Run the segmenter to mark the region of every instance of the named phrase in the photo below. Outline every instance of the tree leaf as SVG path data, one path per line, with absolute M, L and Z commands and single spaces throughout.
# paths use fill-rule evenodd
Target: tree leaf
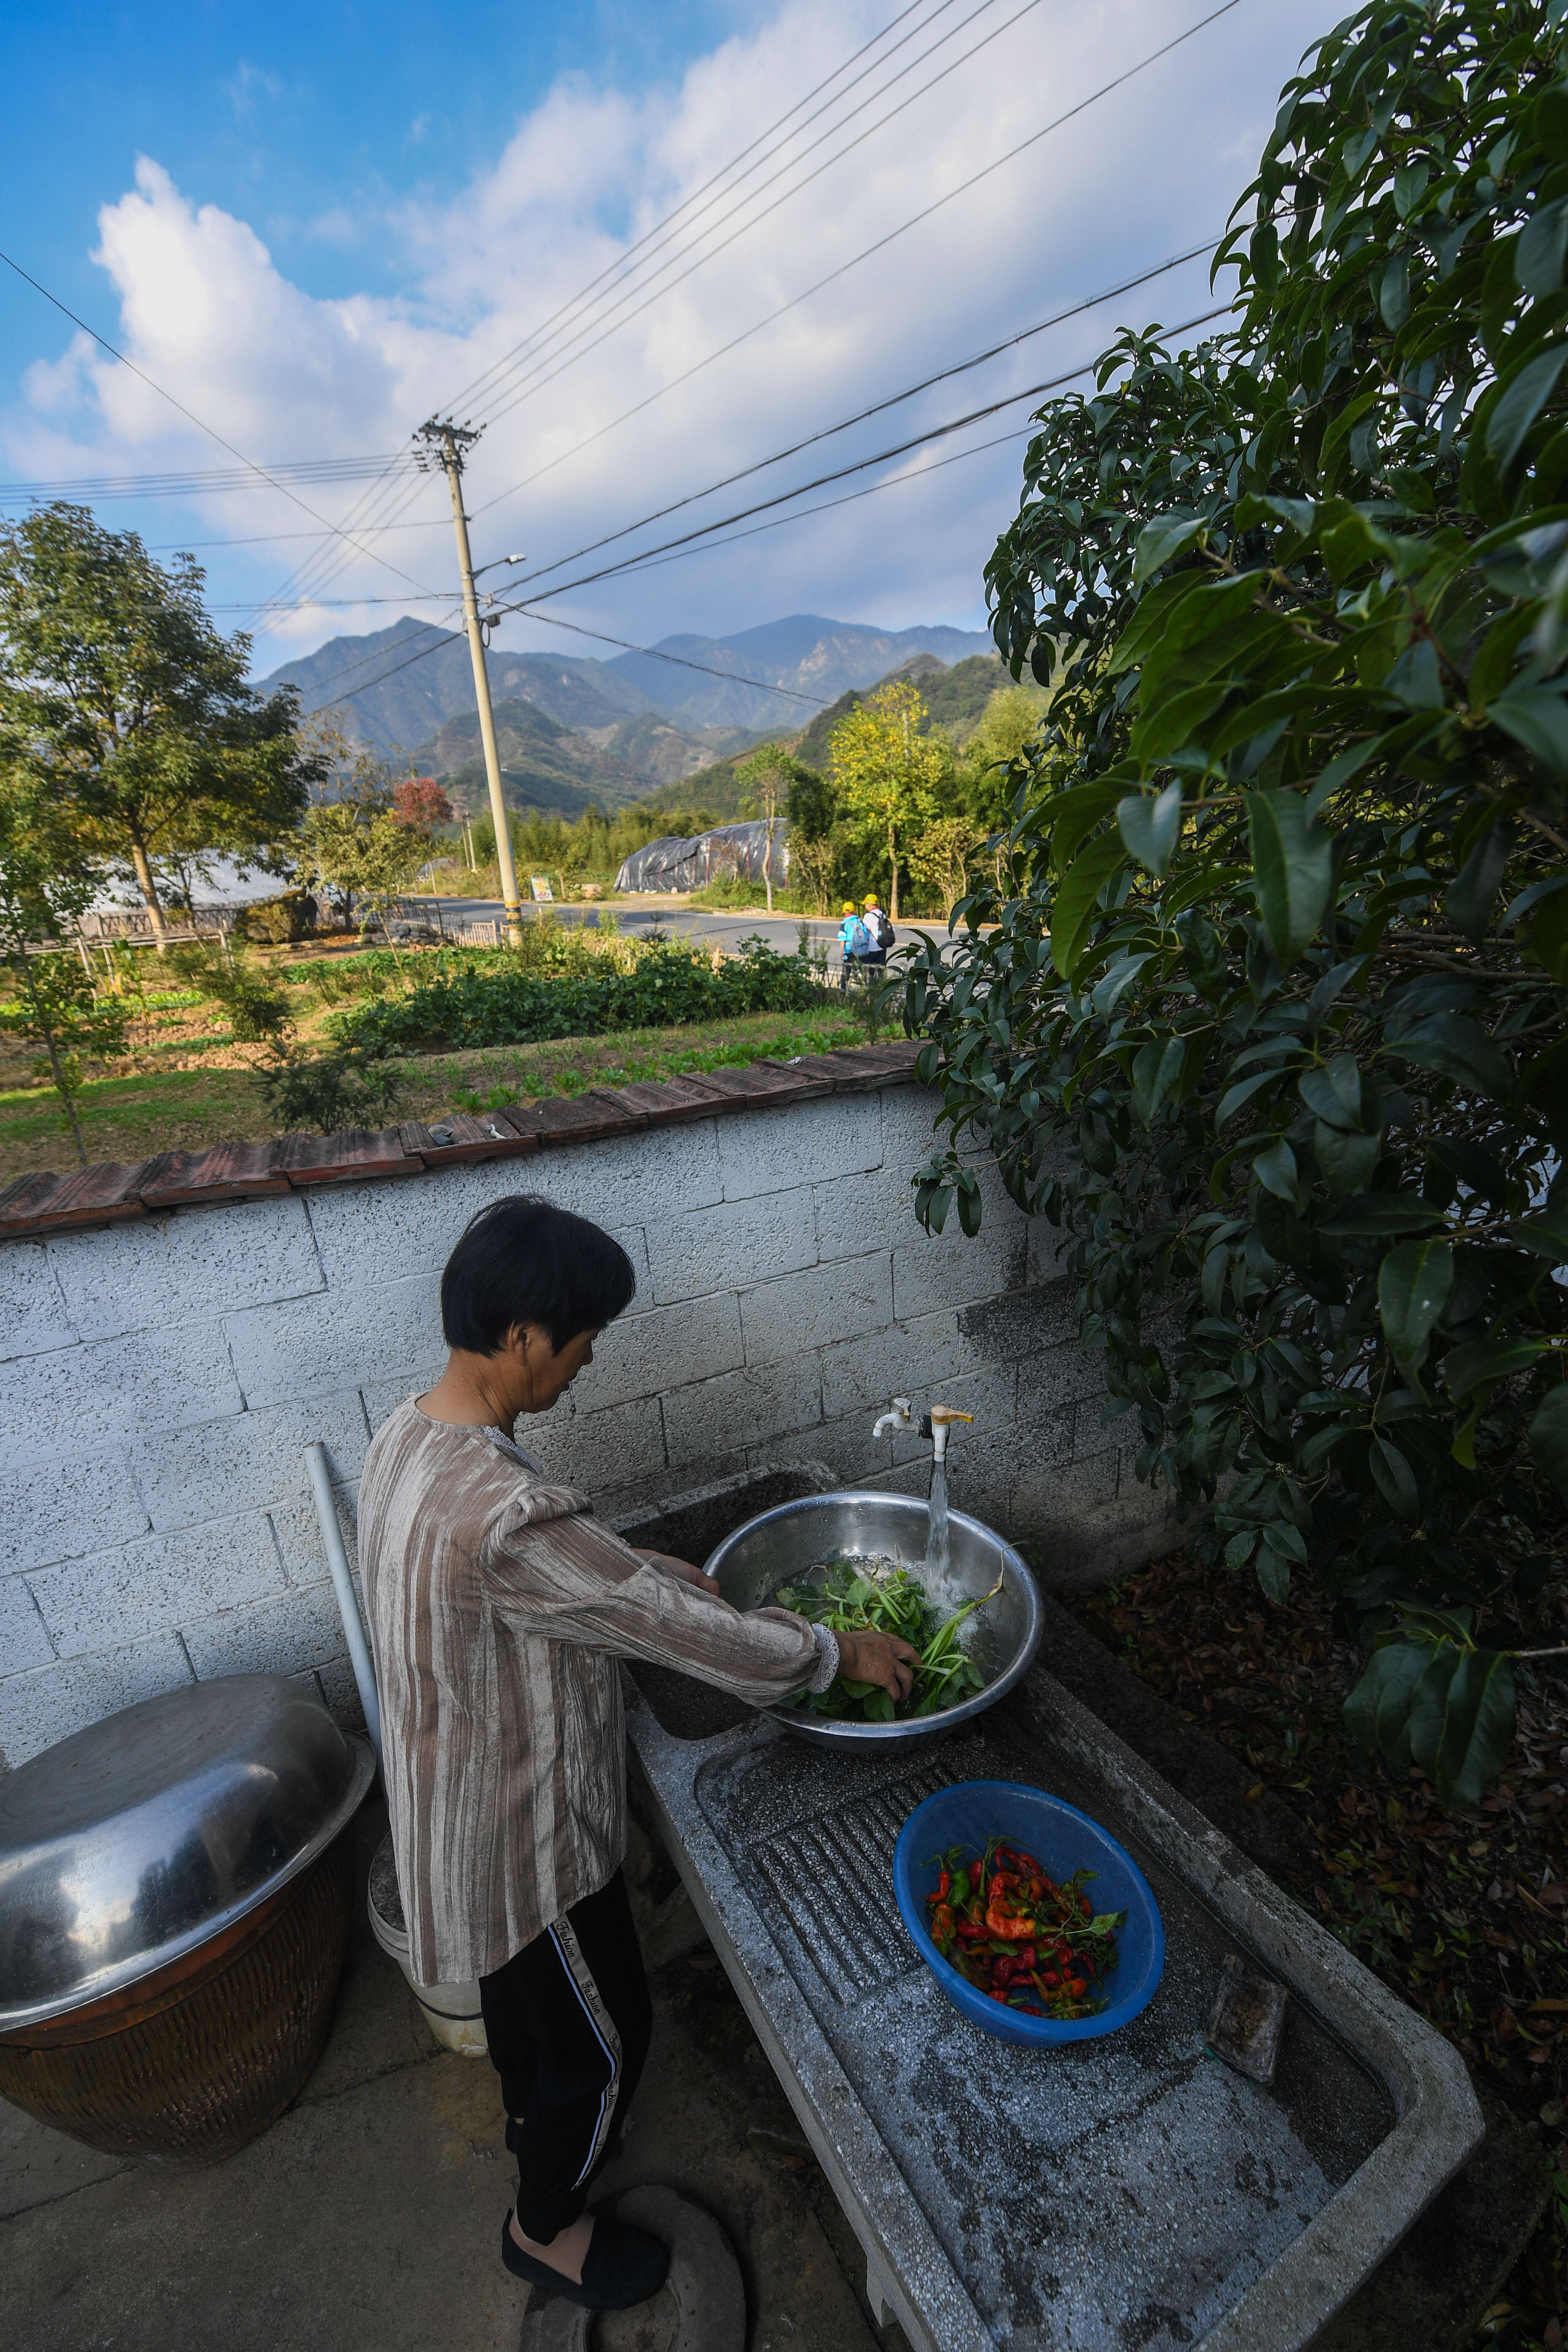
M 1393 1641 L 1375 1650 L 1365 1670 L 1342 1704 L 1342 1717 L 1348 1736 L 1368 1754 L 1378 1753 L 1395 1772 L 1407 1770 L 1411 1762 L 1410 1716 L 1413 1695 L 1431 1664 L 1433 1653 L 1430 1644 Z
M 1558 775 L 1568 774 L 1568 711 L 1560 694 L 1542 688 L 1519 688 L 1495 698 L 1488 707 L 1487 717 Z
M 1448 1810 L 1476 1805 L 1502 1768 L 1517 1719 L 1512 1663 L 1506 1654 L 1491 1651 L 1460 1650 L 1447 1643 L 1439 1648 L 1414 1693 L 1409 1718 L 1413 1758 L 1432 1779 L 1440 1800 Z
M 1265 1529 L 1263 1541 L 1258 1551 L 1256 1567 L 1259 1585 L 1269 1601 L 1277 1604 L 1282 1604 L 1289 1597 L 1291 1566 L 1289 1559 L 1269 1544 L 1268 1538 L 1269 1530 Z
M 1316 934 L 1329 901 L 1332 879 L 1332 841 L 1310 814 L 1303 796 L 1289 791 L 1247 793 L 1246 800 L 1259 910 L 1269 944 L 1282 970 L 1289 970 Z
M 1314 1129 L 1314 1150 L 1319 1171 L 1337 1199 L 1343 1199 L 1364 1189 L 1372 1181 L 1384 1148 L 1382 1134 L 1354 1135 L 1320 1120 Z
M 1568 1260 L 1568 1210 L 1559 1207 L 1545 1211 L 1530 1218 L 1505 1225 L 1501 1230 L 1506 1238 L 1539 1255 L 1546 1257 L 1558 1264 Z
M 1140 534 L 1134 559 L 1133 583 L 1140 586 L 1176 555 L 1193 544 L 1206 527 L 1202 518 L 1170 514 L 1149 522 Z
M 1563 281 L 1565 257 L 1568 257 L 1568 198 L 1559 198 L 1538 210 L 1524 226 L 1515 247 L 1515 273 L 1521 289 L 1538 299 L 1555 292 Z
M 1324 1229 L 1331 1234 L 1350 1236 L 1376 1236 L 1428 1230 L 1446 1222 L 1443 1211 L 1409 1196 L 1388 1194 L 1370 1194 L 1359 1202 L 1337 1213 Z
M 1552 393 L 1568 358 L 1568 343 L 1548 348 L 1522 365 L 1507 383 L 1488 419 L 1485 438 L 1487 452 L 1505 474 L 1521 453 L 1532 425 Z
M 1384 322 L 1392 331 L 1397 332 L 1406 322 L 1410 314 L 1410 281 L 1408 255 L 1401 253 L 1390 257 L 1384 265 L 1378 280 L 1378 307 Z
M 1420 1497 L 1410 1465 L 1405 1455 L 1386 1439 L 1374 1435 L 1369 1446 L 1368 1463 L 1375 1484 L 1391 1509 L 1398 1516 L 1415 1521 L 1420 1514 Z
M 1446 1238 L 1429 1237 L 1400 1243 L 1383 1261 L 1378 1276 L 1378 1303 L 1384 1331 L 1397 1362 L 1418 1366 L 1425 1359 L 1431 1329 L 1452 1291 L 1454 1276 L 1453 1247 Z
M 1178 781 L 1165 788 L 1157 795 L 1137 793 L 1126 796 L 1117 803 L 1117 817 L 1121 837 L 1131 854 L 1150 871 L 1163 879 L 1181 829 L 1184 789 Z
M 1527 1443 L 1532 1458 L 1561 1492 L 1568 1496 L 1568 1382 L 1559 1382 L 1549 1391 L 1530 1423 Z
M 1535 1339 L 1488 1339 L 1461 1344 L 1449 1349 L 1442 1360 L 1442 1375 L 1456 1402 L 1461 1401 L 1478 1388 L 1526 1370 L 1548 1351 L 1548 1342 Z
M 1099 836 L 1081 851 L 1057 888 L 1051 910 L 1050 945 L 1053 962 L 1063 978 L 1070 981 L 1081 959 L 1096 915 L 1099 894 L 1106 883 L 1125 863 L 1126 852 L 1119 831 Z
M 1479 946 L 1489 925 L 1494 903 L 1515 844 L 1515 828 L 1506 820 L 1496 821 L 1484 830 L 1447 893 L 1445 908 L 1458 928 Z
M 1253 1162 L 1254 1174 L 1268 1192 L 1299 1210 L 1303 1205 L 1296 1157 L 1288 1140 L 1281 1137 L 1273 1141 Z
M 1387 1047 L 1420 1067 L 1432 1069 L 1495 1099 L 1507 1100 L 1512 1090 L 1512 1076 L 1506 1059 L 1493 1042 L 1473 1023 L 1457 1013 L 1439 1013 L 1387 1035 Z
M 1160 1108 L 1180 1081 L 1184 1059 L 1186 1039 L 1176 1036 L 1145 1043 L 1133 1059 L 1132 1075 L 1134 1103 L 1145 1127 L 1152 1127 Z
M 1322 1121 L 1352 1131 L 1362 1131 L 1373 1122 L 1366 1117 L 1367 1108 L 1381 1109 L 1375 1100 L 1369 1106 L 1367 1100 L 1369 1092 L 1375 1097 L 1375 1089 L 1368 1087 L 1354 1055 L 1343 1053 L 1333 1055 L 1327 1065 L 1304 1072 L 1297 1083 L 1302 1098 Z

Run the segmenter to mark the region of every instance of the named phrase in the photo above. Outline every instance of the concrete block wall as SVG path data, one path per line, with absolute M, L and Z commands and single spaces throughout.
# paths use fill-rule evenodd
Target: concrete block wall
M 927 1450 L 916 1439 L 874 1442 L 870 1427 L 895 1391 L 975 1413 L 952 1442 L 952 1502 L 1035 1545 L 1047 1579 L 1092 1582 L 1149 1555 L 1169 1538 L 1168 1507 L 1133 1484 L 1116 1426 L 1102 1428 L 1096 1374 L 1077 1342 L 1069 1286 L 1051 1261 L 1050 1242 L 990 1185 L 981 1236 L 927 1236 L 913 1220 L 910 1176 L 931 1150 L 935 1097 L 896 1080 L 875 1090 L 752 1108 L 557 1149 L 524 1167 L 503 1160 L 145 1216 L 134 1223 L 0 1244 L 0 1747 L 7 1768 L 103 1715 L 184 1679 L 261 1669 L 313 1675 L 343 1720 L 358 1712 L 301 1454 L 313 1438 L 326 1442 L 352 1558 L 356 1485 L 370 1436 L 398 1402 L 433 1381 L 444 1360 L 437 1306 L 438 1270 L 468 1217 L 500 1194 L 535 1190 L 608 1227 L 632 1255 L 639 1292 L 565 1401 L 519 1433 L 554 1475 L 590 1491 L 607 1514 L 768 1459 L 823 1458 L 847 1482 L 923 1491 Z

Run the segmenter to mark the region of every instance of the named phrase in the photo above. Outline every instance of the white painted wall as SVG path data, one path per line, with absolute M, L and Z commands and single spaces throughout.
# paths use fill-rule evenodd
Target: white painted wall
M 952 1443 L 952 1499 L 1011 1534 L 1042 1538 L 1047 1567 L 1089 1580 L 1153 1549 L 1165 1512 L 1131 1482 L 1097 1403 L 1098 1381 L 1075 1339 L 1069 1285 L 1056 1274 L 1048 1229 L 1032 1228 L 993 1186 L 981 1236 L 927 1237 L 913 1220 L 909 1176 L 930 1151 L 935 1097 L 899 1083 L 879 1091 L 752 1110 L 531 1156 L 238 1204 L 190 1208 L 102 1230 L 0 1245 L 0 1750 L 8 1768 L 101 1716 L 184 1680 L 251 1669 L 313 1673 L 344 1721 L 358 1711 L 301 1457 L 312 1438 L 327 1443 L 352 1548 L 355 1486 L 370 1435 L 398 1401 L 432 1381 L 441 1365 L 438 1271 L 468 1217 L 499 1194 L 535 1190 L 609 1228 L 633 1256 L 639 1292 L 566 1401 L 520 1433 L 553 1474 L 594 1493 L 607 1513 L 766 1460 L 820 1457 L 850 1482 L 921 1488 L 925 1450 L 915 1440 L 873 1444 L 870 1424 L 895 1391 L 973 1411 L 977 1423 Z

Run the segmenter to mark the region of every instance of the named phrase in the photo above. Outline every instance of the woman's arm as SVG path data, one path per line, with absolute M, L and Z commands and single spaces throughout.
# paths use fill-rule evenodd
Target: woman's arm
M 918 1657 L 911 1645 L 897 1637 L 869 1631 L 859 1633 L 842 1632 L 826 1637 L 833 1646 L 825 1655 L 824 1670 L 813 1679 L 812 1688 L 825 1689 L 837 1673 L 885 1688 L 899 1704 L 909 1697 Z M 713 1596 L 721 1595 L 719 1583 L 699 1568 L 676 1557 L 643 1550 L 637 1556 L 655 1568 Z M 818 1643 L 822 1645 L 825 1628 L 815 1628 Z
M 498 1610 L 542 1636 L 675 1667 L 760 1707 L 775 1705 L 811 1685 L 824 1663 L 814 1626 L 792 1612 L 772 1608 L 741 1613 L 721 1599 L 650 1562 L 575 1504 L 564 1490 L 535 1489 L 521 1495 L 496 1524 L 480 1552 L 479 1570 Z M 896 1687 L 898 1660 L 868 1647 L 857 1676 Z

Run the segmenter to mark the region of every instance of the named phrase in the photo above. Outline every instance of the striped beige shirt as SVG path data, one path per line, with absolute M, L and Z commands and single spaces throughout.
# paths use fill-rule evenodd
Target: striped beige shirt
M 625 1734 L 618 1658 L 640 1658 L 689 1672 L 757 1706 L 773 1705 L 814 1683 L 826 1664 L 811 1625 L 788 1611 L 768 1609 L 742 1615 L 727 1603 L 649 1565 L 592 1515 L 587 1497 L 556 1484 L 497 1431 L 433 1421 L 410 1397 L 372 1442 L 359 1495 L 359 1549 L 382 1711 L 384 1780 L 414 1975 L 420 1983 L 465 1982 L 491 1972 L 613 1875 L 625 1854 Z

